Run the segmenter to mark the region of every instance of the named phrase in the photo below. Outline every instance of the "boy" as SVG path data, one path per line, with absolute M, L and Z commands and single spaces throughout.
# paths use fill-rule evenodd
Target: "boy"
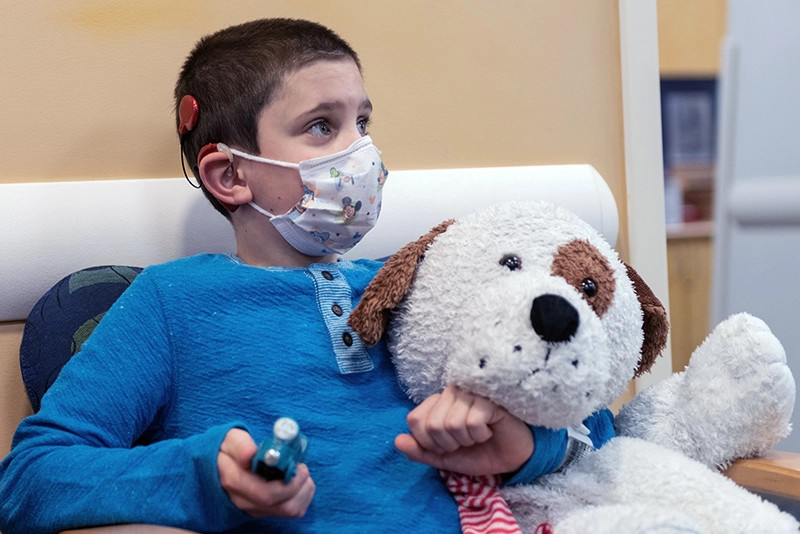
M 377 219 L 385 170 L 367 132 L 372 106 L 366 94 L 356 53 L 330 30 L 310 22 L 272 18 L 231 27 L 201 40 L 185 63 L 176 87 L 177 121 L 183 153 L 212 204 L 233 223 L 237 255 L 200 255 L 146 269 L 117 303 L 49 391 L 39 413 L 20 424 L 13 451 L 0 467 L 0 528 L 4 533 L 48 531 L 102 524 L 151 523 L 205 531 L 260 532 L 330 532 L 339 531 L 460 532 L 457 510 L 435 467 L 471 474 L 510 474 L 521 470 L 511 481 L 528 480 L 557 466 L 563 454 L 562 433 L 545 447 L 548 433 L 538 429 L 536 453 L 530 428 L 486 400 L 449 388 L 413 409 L 397 383 L 384 345 L 367 349 L 346 326 L 347 316 L 380 264 L 370 261 L 337 261 L 337 255 L 352 247 Z M 249 470 L 258 439 L 268 436 L 275 418 L 294 416 L 310 440 L 308 462 L 289 483 L 263 480 Z M 405 433 L 406 414 L 411 433 Z

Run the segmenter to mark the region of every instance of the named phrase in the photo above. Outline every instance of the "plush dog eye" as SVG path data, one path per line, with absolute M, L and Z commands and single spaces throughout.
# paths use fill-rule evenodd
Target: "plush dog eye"
M 581 289 L 588 297 L 592 297 L 597 294 L 598 289 L 596 284 L 593 279 L 588 278 L 581 281 Z
M 522 268 L 522 263 L 521 259 L 514 255 L 506 255 L 499 261 L 500 265 L 507 267 L 509 270 L 514 271 Z

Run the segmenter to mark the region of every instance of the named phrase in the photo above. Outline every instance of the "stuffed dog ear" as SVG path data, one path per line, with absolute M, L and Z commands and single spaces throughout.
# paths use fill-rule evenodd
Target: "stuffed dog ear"
M 641 356 L 634 377 L 640 376 L 651 368 L 658 356 L 666 345 L 669 328 L 667 313 L 663 305 L 633 267 L 626 264 L 627 272 L 643 311 L 643 327 L 644 339 L 641 351 Z
M 454 220 L 450 219 L 441 223 L 417 240 L 406 245 L 389 258 L 367 287 L 361 300 L 351 314 L 347 323 L 354 329 L 365 344 L 372 347 L 380 340 L 388 324 L 390 313 L 403 298 L 409 290 L 415 275 L 417 266 L 429 246 L 439 234 L 443 233 Z

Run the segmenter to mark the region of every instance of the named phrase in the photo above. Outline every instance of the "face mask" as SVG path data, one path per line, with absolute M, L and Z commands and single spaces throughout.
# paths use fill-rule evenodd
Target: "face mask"
M 252 202 L 250 206 L 266 216 L 288 243 L 299 252 L 311 256 L 321 256 L 333 253 L 343 254 L 355 246 L 376 223 L 381 209 L 381 194 L 388 172 L 380 159 L 380 153 L 368 135 L 358 140 L 345 150 L 334 154 L 303 161 L 297 164 L 259 157 L 219 144 L 218 149 L 223 152 L 230 151 L 229 159 L 234 155 L 250 160 L 299 170 L 305 194 L 299 202 L 285 214 L 275 215 Z

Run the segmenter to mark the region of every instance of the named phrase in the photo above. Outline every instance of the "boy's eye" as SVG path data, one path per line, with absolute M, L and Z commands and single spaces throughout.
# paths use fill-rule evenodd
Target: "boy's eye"
M 362 119 L 357 122 L 357 126 L 359 131 L 362 135 L 367 135 L 368 126 L 369 122 L 369 119 Z
M 321 121 L 310 126 L 308 132 L 313 135 L 326 136 L 331 134 L 331 130 L 327 122 Z

